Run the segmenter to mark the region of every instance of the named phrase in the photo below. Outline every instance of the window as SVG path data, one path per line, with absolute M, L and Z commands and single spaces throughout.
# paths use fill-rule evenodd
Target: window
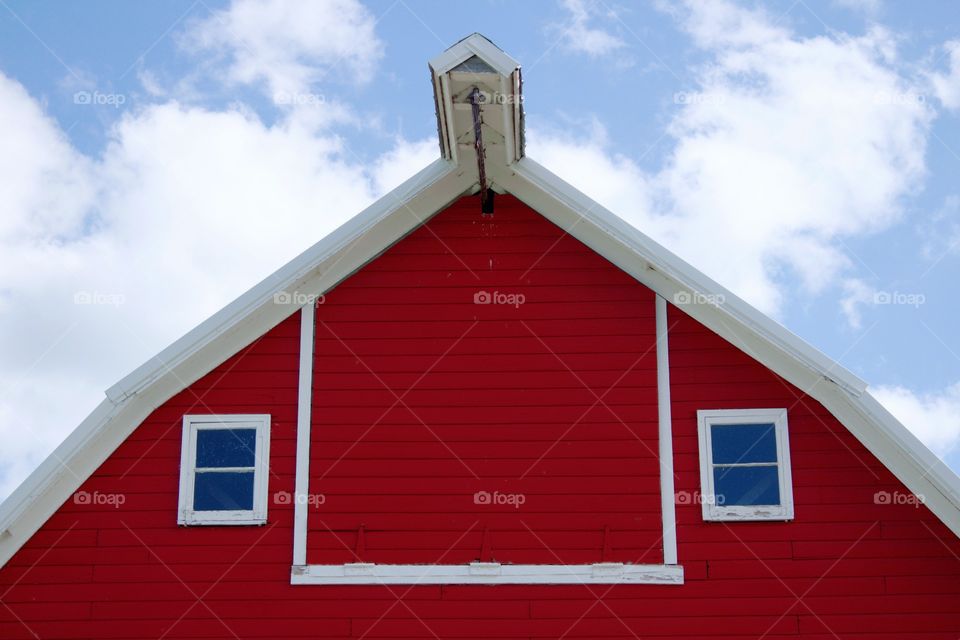
M 186 525 L 211 524 L 245 525 L 266 523 L 270 415 L 185 415 L 183 421 L 183 430 L 178 523 Z
M 788 520 L 794 517 L 786 409 L 752 409 L 748 410 L 698 410 L 702 511 L 705 520 Z

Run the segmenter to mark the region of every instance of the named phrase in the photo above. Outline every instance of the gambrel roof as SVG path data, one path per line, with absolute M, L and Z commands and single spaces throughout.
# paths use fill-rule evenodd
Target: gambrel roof
M 510 193 L 667 300 L 679 295 L 710 295 L 724 303 L 687 305 L 685 312 L 823 404 L 857 438 L 938 516 L 955 533 L 960 535 L 960 479 L 867 392 L 865 382 L 528 157 L 524 153 L 520 66 L 483 36 L 474 33 L 430 62 L 436 103 L 441 157 L 142 365 L 105 392 L 106 398 L 0 507 L 0 565 L 6 562 L 152 411 L 299 309 L 295 299 L 285 302 L 275 295 L 286 291 L 316 296 L 328 291 L 462 195 L 478 192 L 480 184 L 468 90 L 479 85 L 485 96 L 483 127 L 485 175 L 493 192 Z

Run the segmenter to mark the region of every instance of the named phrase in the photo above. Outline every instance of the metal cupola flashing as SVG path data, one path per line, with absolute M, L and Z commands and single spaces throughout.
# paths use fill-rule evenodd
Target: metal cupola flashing
M 475 33 L 456 44 L 429 62 L 433 82 L 440 148 L 443 157 L 456 163 L 463 169 L 475 172 L 480 193 L 483 213 L 492 213 L 495 185 L 488 182 L 488 167 L 492 164 L 509 166 L 524 156 L 524 141 L 521 73 L 519 64 L 484 36 Z

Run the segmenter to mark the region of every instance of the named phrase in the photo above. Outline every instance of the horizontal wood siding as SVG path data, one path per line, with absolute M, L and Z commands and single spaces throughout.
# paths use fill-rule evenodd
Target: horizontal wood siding
M 654 294 L 562 231 L 512 198 L 499 198 L 494 217 L 482 217 L 474 197 L 451 206 L 328 294 L 317 310 L 310 488 L 324 500 L 309 510 L 308 563 L 463 563 L 481 559 L 517 563 L 591 563 L 602 559 L 652 563 L 662 562 L 657 446 Z M 504 504 L 477 504 L 478 491 L 489 495 Z M 484 291 L 492 303 L 477 304 Z
M 874 494 L 906 490 L 818 404 L 673 307 L 669 310 L 677 495 L 693 496 L 699 489 L 695 411 L 702 408 L 788 407 L 797 517 L 790 523 L 704 523 L 694 499 L 678 501 L 679 554 L 686 581 L 683 586 L 290 586 L 293 507 L 273 500 L 275 493 L 293 491 L 299 320 L 296 315 L 154 412 L 81 489 L 126 497 L 120 507 L 66 503 L 0 571 L 0 638 L 647 638 L 956 640 L 960 635 L 960 548 L 955 537 L 923 507 L 877 505 Z M 318 310 L 311 489 L 326 500 L 310 508 L 309 559 L 313 563 L 356 560 L 358 527 L 367 526 L 362 559 L 405 562 L 465 562 L 479 555 L 486 527 L 491 557 L 518 562 L 592 562 L 600 557 L 607 523 L 609 552 L 617 559 L 659 561 L 658 469 L 646 447 L 657 451 L 654 360 L 642 354 L 653 340 L 653 295 L 508 197 L 498 197 L 494 222 L 479 219 L 476 198 L 466 198 L 331 292 Z M 176 527 L 181 418 L 186 413 L 271 413 L 272 427 L 269 524 L 262 527 Z M 528 499 L 519 509 L 473 505 L 475 490 L 521 491 Z M 472 294 L 480 289 L 525 293 L 528 302 L 519 308 L 472 304 Z M 521 325 L 521 319 L 577 374 L 575 376 Z M 562 434 L 562 438 L 522 481 L 518 477 Z M 612 408 L 590 408 L 595 399 L 577 377 Z M 456 247 L 476 278 L 444 246 Z M 396 400 L 390 388 L 410 407 L 387 410 Z

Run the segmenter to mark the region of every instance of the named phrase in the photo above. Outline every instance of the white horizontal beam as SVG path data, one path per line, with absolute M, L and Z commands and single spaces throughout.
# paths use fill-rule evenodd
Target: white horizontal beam
M 338 565 L 317 565 L 293 566 L 291 574 L 291 585 L 441 584 L 657 584 L 681 585 L 684 581 L 682 565 L 641 565 L 618 563 L 604 563 L 571 565 L 475 563 L 459 565 L 406 565 L 363 563 L 353 563 Z

